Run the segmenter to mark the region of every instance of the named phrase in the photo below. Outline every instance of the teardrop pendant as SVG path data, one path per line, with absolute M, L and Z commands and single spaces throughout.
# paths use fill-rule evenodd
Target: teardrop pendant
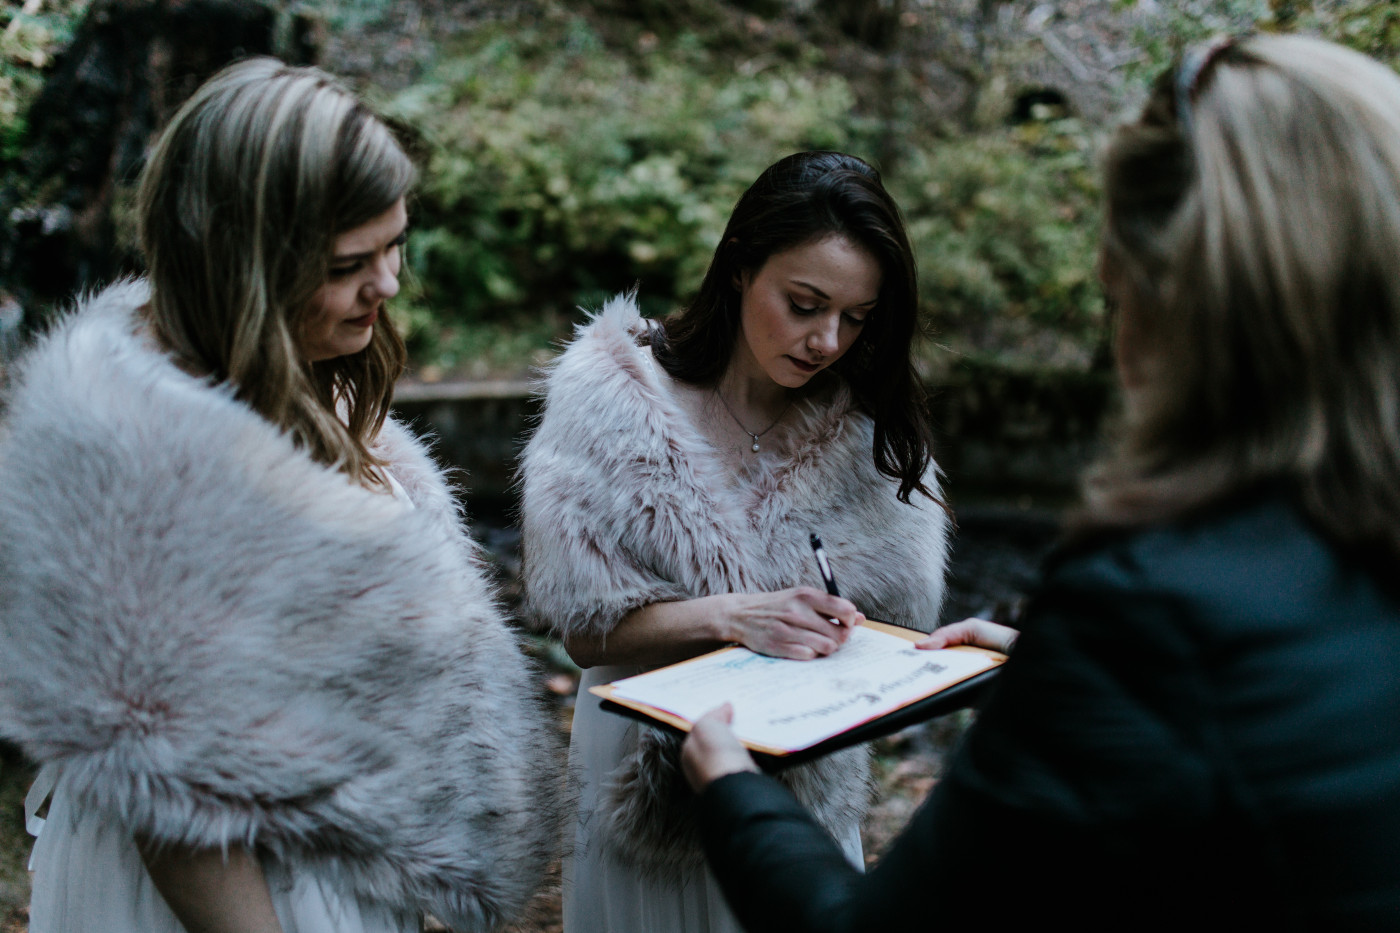
M 789 399 L 788 404 L 778 416 L 762 431 L 756 433 L 750 432 L 744 424 L 734 413 L 732 409 L 716 387 L 713 393 L 739 428 L 752 439 L 751 451 L 755 453 L 761 452 L 759 438 L 775 427 L 792 406 L 792 399 Z

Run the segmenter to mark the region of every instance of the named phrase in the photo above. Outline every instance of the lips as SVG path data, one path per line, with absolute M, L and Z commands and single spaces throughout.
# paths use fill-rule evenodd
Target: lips
M 347 324 L 358 327 L 371 327 L 377 320 L 379 315 L 379 311 L 376 307 L 376 309 L 367 314 L 360 317 L 346 320 Z
M 821 367 L 821 363 L 809 363 L 788 354 L 787 358 L 801 373 L 810 374 L 817 372 Z

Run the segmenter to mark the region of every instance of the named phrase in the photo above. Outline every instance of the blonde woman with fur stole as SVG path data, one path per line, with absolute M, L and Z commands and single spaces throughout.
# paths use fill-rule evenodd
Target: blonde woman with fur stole
M 759 774 L 718 713 L 701 719 L 685 745 L 685 767 L 701 797 L 709 860 L 749 932 L 927 931 L 934 919 L 946 929 L 1031 929 L 1059 916 L 1077 931 L 1395 931 L 1400 921 L 1400 305 L 1400 76 L 1370 58 L 1315 38 L 1260 36 L 1196 46 L 1157 85 L 1140 119 L 1118 131 L 1106 152 L 1106 217 L 1100 275 L 1120 314 L 1116 356 L 1127 408 L 1117 447 L 1090 477 L 1085 506 L 1028 609 L 1012 658 L 930 799 L 870 875 L 853 873 L 791 794 Z M 941 629 L 929 642 L 1006 638 L 1007 631 L 976 621 Z
M 581 329 L 548 377 L 545 414 L 522 459 L 525 603 L 528 611 L 554 628 L 585 671 L 574 720 L 570 764 L 582 800 L 564 873 L 564 923 L 569 933 L 717 933 L 738 928 L 702 863 L 691 797 L 678 770 L 678 742 L 661 732 L 601 711 L 587 687 L 735 642 L 774 656 L 806 660 L 838 651 L 864 613 L 926 630 L 936 625 L 943 592 L 948 516 L 940 501 L 910 345 L 917 324 L 914 263 L 897 209 L 871 166 L 849 155 L 811 151 L 788 157 L 767 169 L 738 202 L 695 302 L 660 324 L 642 319 L 631 295 L 613 299 Z M 858 826 L 869 797 L 867 750 L 856 748 L 786 772 L 784 779 L 815 812 L 853 865 L 862 864 Z M 814 530 L 823 538 L 848 598 L 825 594 L 807 540 Z
M 487 930 L 518 911 L 540 879 L 552 849 L 553 732 L 535 700 L 529 668 L 503 618 L 444 476 L 420 443 L 386 414 L 405 353 L 384 306 L 397 292 L 412 166 L 388 129 L 327 74 L 263 59 L 232 66 L 199 89 L 157 141 L 140 183 L 140 236 L 150 279 L 122 282 L 80 302 L 22 361 L 0 444 L 6 480 L 0 487 L 0 731 L 43 764 L 30 809 L 52 788 L 52 804 L 35 846 L 31 933 L 411 933 L 426 910 L 459 930 Z

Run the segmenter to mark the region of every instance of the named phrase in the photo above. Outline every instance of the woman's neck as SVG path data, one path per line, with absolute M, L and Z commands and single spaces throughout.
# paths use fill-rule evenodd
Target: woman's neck
M 732 355 L 728 365 L 715 384 L 715 391 L 735 416 L 746 424 L 762 426 L 780 418 L 793 402 L 796 392 L 775 382 L 750 354 L 741 340 Z
M 757 429 L 778 419 L 791 405 L 794 395 L 793 391 L 766 379 L 756 380 L 736 376 L 730 371 L 721 376 L 715 387 L 715 391 L 732 413 L 746 425 Z

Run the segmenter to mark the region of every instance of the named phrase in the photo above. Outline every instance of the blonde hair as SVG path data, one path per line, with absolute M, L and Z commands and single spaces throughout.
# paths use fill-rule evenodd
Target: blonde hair
M 303 361 L 296 340 L 313 295 L 328 278 L 336 236 L 389 211 L 414 181 L 414 167 L 389 129 L 333 77 L 315 68 L 293 68 L 273 59 L 257 58 L 230 66 L 204 84 L 175 115 L 152 150 L 139 185 L 139 236 L 152 284 L 147 316 L 158 339 L 182 365 L 231 384 L 239 397 L 270 422 L 284 429 L 316 459 L 368 485 L 383 482 L 369 447 L 387 415 L 394 383 L 404 368 L 404 344 L 386 316 L 381 317 L 366 350 L 315 364 Z
M 1130 401 L 1117 449 L 1090 475 L 1082 526 L 1117 526 L 1166 519 L 1266 484 L 1285 489 L 1334 541 L 1366 550 L 1391 565 L 1400 560 L 1400 232 L 1400 77 L 1372 59 L 1328 42 L 1303 37 L 1261 36 L 1238 42 L 1216 55 L 1187 87 L 1174 86 L 1174 74 L 1160 80 L 1139 121 L 1119 130 L 1107 151 L 1104 263 L 1127 283 L 1133 310 L 1152 339 L 1145 383 L 1128 391 Z

